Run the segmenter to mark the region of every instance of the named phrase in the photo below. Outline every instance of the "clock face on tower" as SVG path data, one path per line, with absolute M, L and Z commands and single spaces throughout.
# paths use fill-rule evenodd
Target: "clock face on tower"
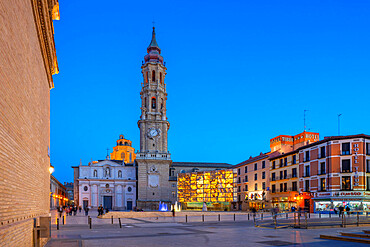
M 160 136 L 160 131 L 161 133 L 160 129 L 154 128 L 149 128 L 147 132 L 148 137 L 152 139 L 156 137 Z

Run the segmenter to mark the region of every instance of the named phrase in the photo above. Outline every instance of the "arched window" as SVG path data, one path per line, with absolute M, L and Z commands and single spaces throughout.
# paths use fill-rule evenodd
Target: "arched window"
M 163 98 L 161 98 L 161 109 L 163 109 Z
M 154 96 L 152 99 L 152 109 L 156 109 L 156 99 Z
M 162 72 L 160 72 L 160 83 L 163 84 Z
M 152 82 L 155 82 L 155 71 L 153 69 L 152 74 Z
M 125 158 L 125 153 L 123 152 L 122 151 L 121 156 L 122 160 L 126 159 Z
M 97 170 L 94 170 L 94 172 L 93 176 L 96 177 L 97 177 Z
M 118 172 L 118 178 L 122 178 L 122 171 L 120 169 Z
M 145 82 L 148 83 L 149 75 L 148 71 L 147 70 L 146 75 Z
M 132 161 L 132 153 L 130 153 L 130 164 Z
M 148 108 L 147 107 L 147 98 L 145 96 L 144 101 L 144 107 Z

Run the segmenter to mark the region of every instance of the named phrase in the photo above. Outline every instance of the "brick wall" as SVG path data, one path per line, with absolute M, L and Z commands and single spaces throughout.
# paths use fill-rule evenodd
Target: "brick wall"
M 49 199 L 50 175 L 48 170 L 50 162 L 48 155 L 48 147 L 50 143 L 50 95 L 48 75 L 46 71 L 38 37 L 32 5 L 33 1 L 27 0 L 0 1 L 0 133 L 0 246 L 32 246 L 33 218 L 49 215 Z M 48 240 L 44 239 L 42 245 Z

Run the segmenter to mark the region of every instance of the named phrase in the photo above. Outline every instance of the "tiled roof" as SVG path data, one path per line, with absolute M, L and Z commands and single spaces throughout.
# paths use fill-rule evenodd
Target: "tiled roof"
M 249 159 L 244 161 L 240 163 L 235 165 L 234 168 L 240 167 L 257 161 L 271 157 L 274 157 L 279 155 L 281 154 L 277 151 L 271 153 L 270 152 L 266 153 L 261 153 L 260 155 L 253 157 L 249 158 Z

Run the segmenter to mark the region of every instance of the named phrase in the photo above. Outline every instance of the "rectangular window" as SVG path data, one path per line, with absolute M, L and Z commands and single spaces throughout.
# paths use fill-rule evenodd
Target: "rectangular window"
M 305 177 L 309 177 L 310 175 L 310 166 L 308 165 L 309 166 L 305 166 Z
M 284 179 L 287 179 L 287 170 L 284 170 Z
M 248 191 L 248 185 L 245 185 L 245 191 Z
M 241 195 L 238 195 L 238 200 L 240 203 L 241 199 Z
M 284 192 L 287 192 L 287 183 L 284 183 Z
M 240 168 L 238 168 L 237 173 L 237 175 L 240 175 Z
M 325 146 L 322 146 L 320 149 L 320 158 L 322 158 L 326 157 L 325 148 Z
M 318 174 L 325 174 L 325 169 L 326 171 L 325 166 L 325 162 L 321 162 L 320 165 L 320 173 Z
M 245 173 L 249 172 L 248 171 L 248 167 L 246 165 L 245 167 Z
M 284 188 L 283 190 L 283 183 L 281 183 L 280 186 L 280 192 L 283 192 Z
M 259 190 L 258 189 L 258 185 L 259 184 L 255 183 L 255 191 Z
M 259 178 L 257 178 L 257 174 L 258 173 L 254 174 L 254 179 L 255 181 Z
M 310 153 L 311 152 L 307 151 L 305 153 L 305 162 L 310 161 Z
M 271 176 L 271 181 L 275 181 L 276 180 L 275 173 L 272 173 Z
M 172 197 L 176 197 L 176 192 L 174 191 L 172 191 Z
M 254 169 L 256 172 L 257 168 L 257 163 L 255 163 L 254 165 Z
M 262 184 L 262 190 L 265 190 L 266 188 L 266 183 L 264 181 Z
M 280 167 L 283 167 L 283 159 L 280 159 Z
M 343 176 L 342 179 L 342 190 L 351 190 L 351 177 L 349 176 Z
M 292 163 L 295 164 L 296 164 L 296 155 L 293 155 L 293 159 Z
M 265 179 L 265 172 L 262 172 L 262 179 Z
M 297 182 L 295 181 L 293 182 L 292 183 L 292 191 L 298 191 L 297 186 Z
M 265 167 L 265 161 L 262 161 L 262 169 L 266 168 Z
M 325 178 L 321 178 L 320 181 L 320 190 L 322 191 L 326 191 L 326 179 Z
M 272 193 L 275 193 L 276 191 L 276 185 L 274 183 L 271 187 L 272 191 Z
M 369 155 L 370 155 L 370 143 L 366 143 L 366 154 Z
M 280 177 L 279 178 L 280 180 L 283 179 L 283 171 L 280 171 Z
M 344 159 L 346 160 L 342 160 L 342 173 L 347 173 L 351 172 L 350 169 L 350 160 L 348 159 Z
M 342 143 L 342 155 L 349 155 L 350 153 L 350 143 Z
M 370 160 L 366 160 L 366 172 L 369 173 L 370 173 Z
M 241 178 L 239 176 L 237 179 L 237 183 L 241 183 Z
M 244 182 L 248 182 L 248 176 L 245 176 Z
M 284 166 L 287 166 L 287 158 L 288 157 L 284 158 Z
M 237 192 L 241 192 L 241 187 L 239 185 L 238 188 Z
M 310 190 L 310 180 L 305 180 L 305 192 L 309 192 Z
M 367 191 L 370 191 L 370 178 L 368 175 L 367 178 Z
M 297 177 L 297 168 L 293 168 L 292 171 L 292 176 L 293 178 Z

